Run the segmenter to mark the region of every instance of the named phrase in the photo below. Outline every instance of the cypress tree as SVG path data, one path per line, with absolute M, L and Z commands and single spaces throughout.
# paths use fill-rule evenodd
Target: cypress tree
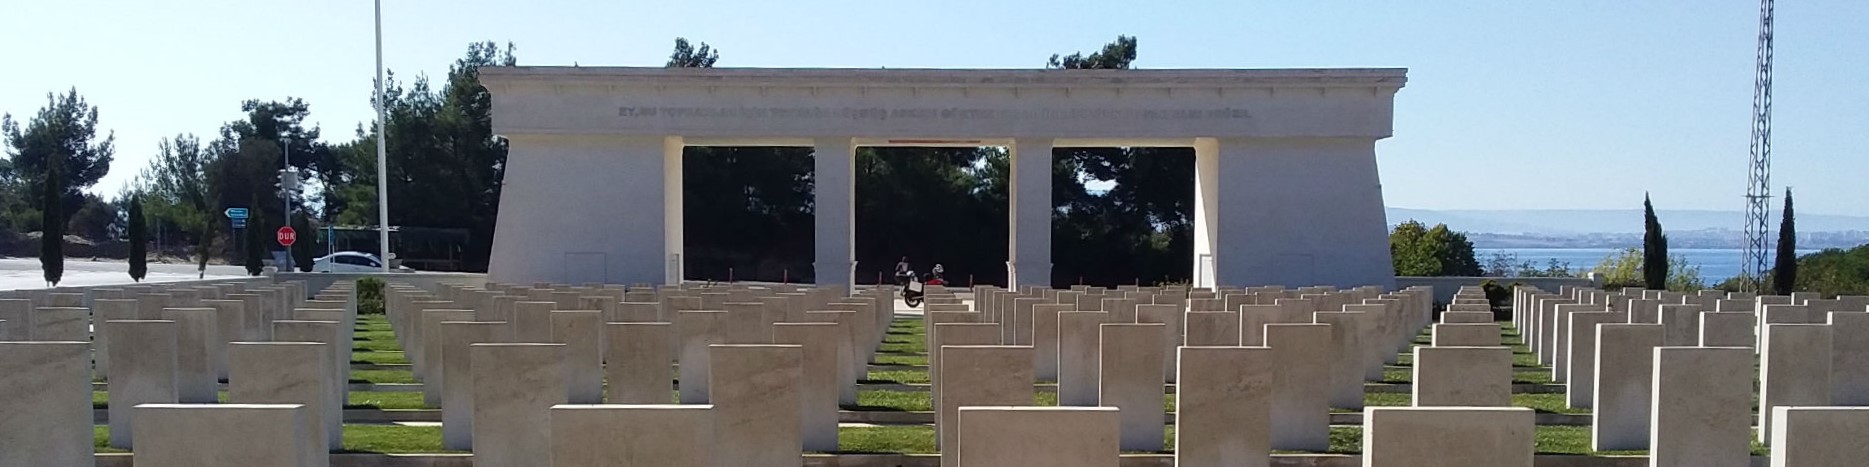
M 132 195 L 128 208 L 128 223 L 127 230 L 129 253 L 129 274 L 133 281 L 140 282 L 147 274 L 147 246 L 146 221 L 140 200 L 140 196 Z
M 1645 226 L 1643 260 L 1642 268 L 1645 288 L 1655 290 L 1666 290 L 1669 270 L 1669 259 L 1667 251 L 1667 240 L 1647 194 L 1645 194 L 1644 204 L 1645 214 Z
M 64 229 L 64 222 L 62 197 L 64 190 L 62 175 L 58 169 L 65 164 L 62 155 L 55 154 L 47 160 L 42 196 L 41 211 L 42 230 L 40 259 L 45 281 L 55 287 L 62 278 L 63 266 L 63 258 L 62 244 Z
M 257 218 L 250 218 L 247 226 L 245 256 L 244 255 L 246 270 L 251 276 L 259 276 L 263 271 L 265 253 L 267 249 L 265 243 L 267 239 L 261 235 L 263 229 Z M 258 199 L 256 194 L 252 206 L 258 206 Z
M 1773 293 L 1777 295 L 1789 295 L 1795 290 L 1798 264 L 1797 260 L 1793 203 L 1791 190 L 1787 188 L 1782 215 L 1774 267 L 1771 281 Z
M 315 260 L 312 240 L 308 242 L 307 238 L 316 239 L 316 234 L 307 215 L 302 212 L 293 217 L 293 227 L 299 238 L 289 250 L 293 258 L 294 266 L 301 272 L 312 272 Z

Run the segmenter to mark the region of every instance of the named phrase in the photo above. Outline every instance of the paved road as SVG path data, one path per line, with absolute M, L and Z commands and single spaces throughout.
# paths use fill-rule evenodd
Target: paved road
M 128 262 L 117 260 L 92 261 L 78 258 L 67 258 L 60 286 L 81 286 L 127 284 L 133 282 L 128 275 Z M 35 258 L 0 258 L 0 290 L 42 288 L 46 286 L 39 261 Z M 150 263 L 144 282 L 165 282 L 193 280 L 198 278 L 196 266 L 192 264 L 170 264 Z M 206 271 L 206 278 L 222 278 L 241 277 L 247 275 L 243 266 L 209 265 Z

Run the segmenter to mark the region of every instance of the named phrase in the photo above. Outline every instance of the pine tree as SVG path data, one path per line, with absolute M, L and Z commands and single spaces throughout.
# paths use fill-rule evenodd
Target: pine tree
M 140 196 L 133 195 L 129 201 L 128 214 L 127 238 L 129 245 L 129 274 L 133 281 L 139 282 L 146 277 L 147 269 L 147 247 L 146 220 L 140 200 Z
M 59 156 L 55 155 L 46 164 L 45 180 L 42 185 L 41 214 L 42 228 L 40 260 L 46 282 L 55 287 L 62 278 L 63 266 L 64 207 L 62 202 L 64 191 L 63 178 L 59 168 L 64 164 Z
M 1796 250 L 1795 218 L 1791 191 L 1787 188 L 1782 215 L 1774 267 L 1772 271 L 1771 288 L 1775 295 L 1790 295 L 1796 288 L 1798 261 Z
M 1645 214 L 1645 228 L 1642 270 L 1645 288 L 1656 290 L 1665 290 L 1667 286 L 1667 279 L 1669 271 L 1669 259 L 1667 251 L 1667 240 L 1647 194 L 1645 194 L 1644 204 Z

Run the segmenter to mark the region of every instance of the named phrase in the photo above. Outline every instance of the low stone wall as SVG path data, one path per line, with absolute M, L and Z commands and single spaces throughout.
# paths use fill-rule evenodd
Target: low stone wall
M 378 454 L 344 453 L 332 455 L 330 465 L 334 467 L 472 467 L 473 459 L 471 454 Z M 939 467 L 939 455 L 920 454 L 806 454 L 801 465 L 808 467 Z M 1571 455 L 1536 455 L 1533 464 L 1538 467 L 1644 467 L 1648 465 L 1647 456 L 1620 456 L 1606 457 Z M 1361 456 L 1328 454 L 1300 455 L 1272 455 L 1270 465 L 1276 467 L 1358 467 L 1362 465 Z M 1120 467 L 1174 467 L 1174 456 L 1169 454 L 1126 454 L 1121 457 Z M 97 454 L 95 467 L 133 467 L 132 454 Z M 1753 456 L 1750 463 L 1752 467 L 1770 466 L 1769 457 Z
M 1450 303 L 1455 293 L 1463 286 L 1478 286 L 1488 280 L 1494 280 L 1502 286 L 1508 286 L 1516 282 L 1555 293 L 1561 286 L 1594 287 L 1601 286 L 1590 278 L 1515 277 L 1490 277 L 1468 276 L 1433 277 L 1408 276 L 1396 278 L 1397 288 L 1402 289 L 1415 286 L 1432 286 L 1434 291 L 1434 299 L 1437 304 Z
M 44 289 L 24 289 L 0 291 L 0 298 L 20 298 L 33 299 L 40 303 L 45 295 L 56 293 L 72 293 L 85 295 L 84 306 L 89 306 L 93 297 L 91 291 L 95 289 L 115 289 L 138 285 L 164 288 L 231 283 L 244 283 L 250 285 L 261 285 L 274 283 L 273 279 L 266 277 L 242 277 L 179 281 L 131 283 L 87 286 L 59 287 Z
M 366 277 L 378 277 L 387 281 L 408 284 L 427 290 L 435 290 L 438 284 L 457 284 L 477 287 L 486 284 L 486 275 L 476 273 L 451 273 L 429 272 L 401 273 L 328 273 L 316 272 L 312 273 L 291 272 L 275 274 L 272 278 L 275 282 L 296 281 L 306 282 L 307 295 L 313 295 L 335 283 L 345 281 L 353 281 Z

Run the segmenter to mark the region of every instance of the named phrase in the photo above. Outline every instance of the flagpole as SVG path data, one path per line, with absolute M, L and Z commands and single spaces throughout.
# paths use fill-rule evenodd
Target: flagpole
M 383 88 L 384 73 L 383 68 L 381 10 L 381 0 L 375 0 L 375 32 L 376 62 L 375 99 L 377 115 L 377 181 L 379 221 L 379 238 L 380 258 L 384 272 L 389 272 L 391 268 L 387 190 L 388 183 L 386 165 L 386 105 Z

